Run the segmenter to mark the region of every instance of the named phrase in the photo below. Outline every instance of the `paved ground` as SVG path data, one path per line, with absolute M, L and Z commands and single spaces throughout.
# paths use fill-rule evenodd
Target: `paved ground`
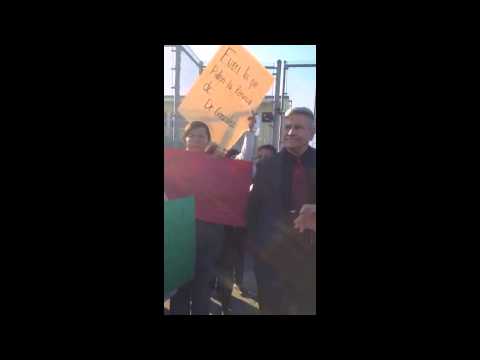
M 259 315 L 258 304 L 256 300 L 257 289 L 256 282 L 253 270 L 253 262 L 251 256 L 246 256 L 245 259 L 244 287 L 248 294 L 241 293 L 235 285 L 231 304 L 232 310 L 232 315 Z M 213 293 L 211 299 L 210 315 L 221 315 L 221 304 L 216 293 Z M 165 315 L 169 315 L 169 300 L 164 302 L 164 311 Z

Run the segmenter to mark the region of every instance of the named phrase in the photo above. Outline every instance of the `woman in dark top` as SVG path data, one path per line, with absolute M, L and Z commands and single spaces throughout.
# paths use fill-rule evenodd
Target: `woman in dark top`
M 196 220 L 196 258 L 194 279 L 178 289 L 177 293 L 171 298 L 170 307 L 170 313 L 176 315 L 209 315 L 210 299 L 212 289 L 209 284 L 212 279 L 217 275 L 216 263 L 220 254 L 221 249 L 224 236 L 224 226 L 222 225 Z M 186 151 L 206 152 L 211 139 L 209 128 L 205 123 L 199 121 L 195 121 L 188 124 L 186 128 L 183 136 L 186 146 Z

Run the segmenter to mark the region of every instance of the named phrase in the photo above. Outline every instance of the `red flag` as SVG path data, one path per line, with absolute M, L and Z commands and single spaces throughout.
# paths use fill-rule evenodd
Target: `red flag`
M 192 152 L 176 149 L 166 149 L 164 155 L 165 162 L 164 169 L 165 191 L 169 199 L 191 196 L 195 196 L 196 212 L 196 218 L 208 222 L 236 226 L 246 226 L 245 215 L 249 190 L 252 174 L 252 163 L 247 161 L 214 158 L 206 153 Z

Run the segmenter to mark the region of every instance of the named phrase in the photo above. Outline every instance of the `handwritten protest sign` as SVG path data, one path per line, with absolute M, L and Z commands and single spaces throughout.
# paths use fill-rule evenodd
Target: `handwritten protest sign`
M 189 196 L 195 196 L 195 218 L 201 220 L 213 223 L 244 227 L 246 223 L 245 217 L 252 171 L 252 163 L 247 161 L 226 159 L 217 159 L 200 152 L 191 152 L 178 149 L 166 149 L 164 155 L 164 189 L 169 200 Z
M 207 123 L 211 131 L 213 141 L 223 148 L 229 150 L 248 128 L 248 117 L 261 103 L 265 95 L 272 85 L 273 81 L 273 76 L 262 64 L 241 45 L 224 45 L 219 50 L 197 80 L 178 108 L 179 113 L 189 122 L 197 120 Z

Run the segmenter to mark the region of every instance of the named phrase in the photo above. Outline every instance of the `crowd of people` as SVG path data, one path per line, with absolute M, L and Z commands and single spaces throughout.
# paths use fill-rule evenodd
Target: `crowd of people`
M 312 315 L 316 313 L 316 151 L 309 144 L 315 133 L 315 121 L 313 112 L 307 108 L 292 108 L 286 115 L 284 123 L 283 148 L 278 153 L 273 145 L 263 145 L 257 148 L 254 129 L 256 119 L 253 114 L 249 119 L 249 129 L 245 134 L 241 151 L 231 149 L 223 153 L 212 141 L 209 128 L 204 122 L 192 121 L 186 126 L 183 137 L 186 151 L 205 152 L 215 157 L 252 161 L 253 169 L 246 216 L 246 227 L 234 227 L 196 220 L 196 260 L 193 280 L 179 288 L 170 300 L 170 315 L 209 315 L 210 298 L 214 289 L 218 292 L 224 315 L 232 314 L 231 301 L 234 284 L 243 292 L 249 292 L 243 287 L 244 261 L 246 254 L 252 257 L 257 285 L 257 297 L 260 313 L 267 315 L 293 315 L 297 314 Z

